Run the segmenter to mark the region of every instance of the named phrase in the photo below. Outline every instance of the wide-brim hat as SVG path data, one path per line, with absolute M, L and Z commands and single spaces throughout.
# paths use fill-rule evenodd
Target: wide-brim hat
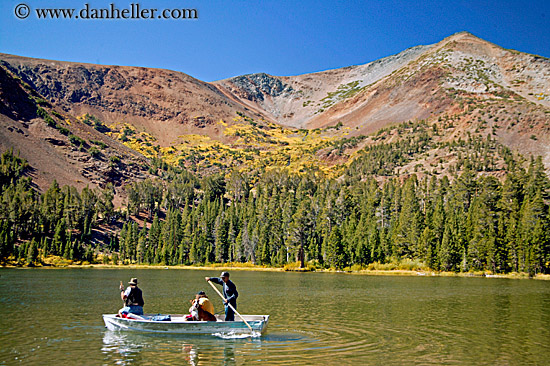
M 138 283 L 138 279 L 136 278 L 132 278 L 128 284 L 133 285 L 137 285 Z

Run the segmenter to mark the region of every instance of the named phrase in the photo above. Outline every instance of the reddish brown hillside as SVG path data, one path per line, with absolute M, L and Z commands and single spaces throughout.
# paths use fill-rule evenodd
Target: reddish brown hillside
M 145 178 L 147 174 L 148 162 L 140 155 L 66 113 L 62 109 L 47 101 L 27 84 L 22 81 L 4 68 L 0 66 L 0 151 L 12 149 L 28 161 L 31 167 L 30 175 L 38 189 L 45 190 L 55 180 L 62 185 L 70 185 L 82 188 L 86 186 L 95 187 L 105 187 L 108 183 L 112 184 L 117 194 L 116 201 L 119 205 L 124 194 L 122 187 L 126 182 Z
M 78 116 L 88 113 L 99 118 L 108 124 L 126 122 L 153 135 L 161 146 L 169 146 L 176 136 L 198 132 L 222 139 L 223 135 L 215 124 L 221 119 L 231 121 L 237 111 L 247 114 L 255 118 L 262 118 L 260 114 L 248 110 L 214 86 L 178 72 L 166 70 L 135 67 L 107 66 L 43 60 L 0 54 L 0 59 L 6 67 L 50 101 L 61 107 L 73 116 Z
M 411 119 L 424 119 L 432 115 L 436 116 L 442 113 L 453 114 L 454 110 L 456 92 L 483 101 L 493 100 L 505 103 L 509 97 L 517 96 L 524 103 L 530 102 L 535 110 L 537 105 L 550 108 L 550 60 L 540 57 L 503 49 L 467 33 L 460 33 L 442 41 L 405 66 L 362 90 L 353 98 L 338 103 L 324 113 L 313 118 L 306 124 L 310 127 L 318 127 L 331 124 L 338 120 L 350 125 L 359 126 L 359 133 L 369 132 L 389 123 L 397 123 Z

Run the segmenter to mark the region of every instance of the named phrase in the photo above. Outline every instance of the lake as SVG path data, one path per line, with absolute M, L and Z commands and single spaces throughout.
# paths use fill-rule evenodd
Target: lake
M 550 281 L 499 279 L 491 278 L 370 276 L 335 273 L 300 273 L 229 271 L 239 291 L 238 310 L 244 314 L 270 314 L 270 323 L 266 334 L 257 338 L 224 338 L 212 335 L 192 336 L 173 336 L 107 331 L 100 314 L 116 312 L 121 306 L 119 281 L 126 283 L 133 277 L 138 277 L 145 299 L 145 311 L 155 313 L 186 313 L 191 299 L 198 290 L 205 290 L 213 302 L 217 312 L 223 311 L 221 301 L 205 281 L 203 276 L 218 276 L 220 271 L 165 269 L 84 269 L 0 269 L 0 364 L 18 364 L 163 365 L 237 365 L 250 364 L 291 365 L 341 364 L 346 365 L 544 365 L 550 361 Z

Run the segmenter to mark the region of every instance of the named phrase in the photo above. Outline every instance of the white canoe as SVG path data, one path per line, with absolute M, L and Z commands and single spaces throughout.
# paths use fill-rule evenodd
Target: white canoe
M 203 334 L 226 333 L 245 333 L 250 331 L 244 321 L 236 317 L 235 321 L 224 321 L 223 316 L 217 316 L 218 321 L 186 321 L 183 315 L 179 314 L 171 315 L 171 321 L 154 321 L 149 319 L 156 314 L 146 314 L 141 316 L 142 319 L 129 319 L 116 317 L 116 314 L 103 314 L 103 318 L 106 328 L 112 331 L 131 331 L 176 334 Z M 242 315 L 254 332 L 262 334 L 266 331 L 269 319 L 269 315 Z

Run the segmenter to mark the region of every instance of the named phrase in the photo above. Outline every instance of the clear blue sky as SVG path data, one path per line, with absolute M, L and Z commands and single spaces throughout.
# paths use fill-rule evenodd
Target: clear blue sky
M 205 81 L 211 81 L 248 73 L 261 72 L 282 76 L 299 74 L 365 63 L 396 53 L 414 45 L 435 43 L 456 32 L 467 31 L 503 47 L 550 57 L 550 0 L 413 1 L 409 0 L 320 1 L 304 0 L 293 1 L 279 0 L 176 0 L 164 1 L 114 0 L 108 1 L 86 0 L 59 0 L 55 1 L 33 0 L 2 0 L 0 4 L 0 52 L 40 58 L 114 65 L 126 65 L 163 68 L 181 71 Z M 139 3 L 142 8 L 196 8 L 200 14 L 198 20 L 39 20 L 34 12 L 36 8 L 57 6 L 81 10 L 87 2 L 91 8 L 107 8 L 112 2 L 120 9 L 129 8 L 131 3 Z M 31 15 L 22 21 L 14 15 L 16 5 L 26 3 L 31 9 Z

